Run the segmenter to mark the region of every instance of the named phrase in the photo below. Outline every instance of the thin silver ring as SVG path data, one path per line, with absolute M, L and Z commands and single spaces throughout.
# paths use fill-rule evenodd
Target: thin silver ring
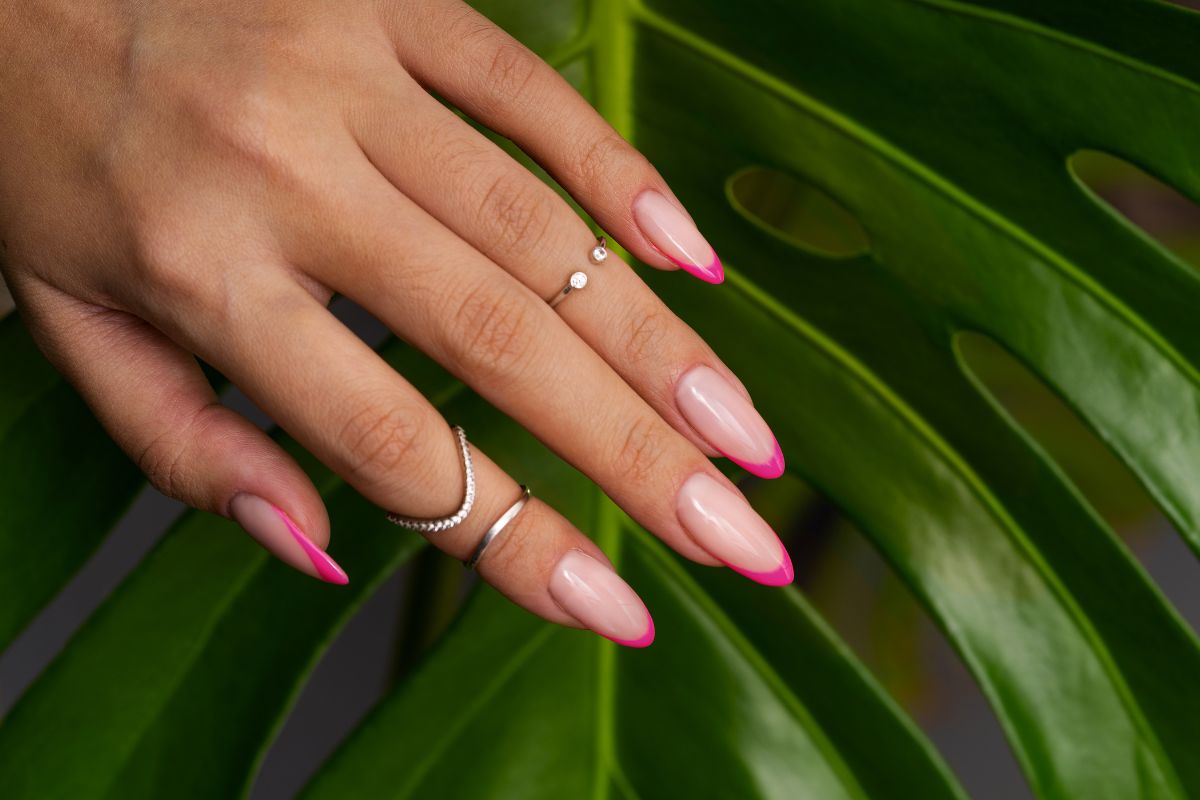
M 463 427 L 458 426 L 452 427 L 458 439 L 465 476 L 464 498 L 460 507 L 451 515 L 439 518 L 429 519 L 410 517 L 392 513 L 387 513 L 387 519 L 398 526 L 423 533 L 438 533 L 457 526 L 468 517 L 475 500 L 475 479 L 470 450 Z
M 527 486 L 521 484 L 522 494 L 515 503 L 507 509 L 487 531 L 479 543 L 471 557 L 462 563 L 469 570 L 473 570 L 479 562 L 490 544 L 519 513 L 531 496 L 531 489 Z
M 588 273 L 581 271 L 577 271 L 571 274 L 565 286 L 553 297 L 547 301 L 551 308 L 555 308 L 573 292 L 585 288 L 588 282 Z M 608 256 L 607 242 L 605 236 L 596 236 L 596 245 L 589 254 L 589 260 L 594 264 L 598 265 L 604 262 Z

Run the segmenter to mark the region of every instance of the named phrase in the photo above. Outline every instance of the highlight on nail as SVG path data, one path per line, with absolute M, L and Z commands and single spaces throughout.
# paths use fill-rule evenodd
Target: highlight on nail
M 697 473 L 686 480 L 677 496 L 676 508 L 678 519 L 685 530 L 701 548 L 730 568 L 748 578 L 764 585 L 779 586 L 791 583 L 794 578 L 794 571 L 790 557 L 782 542 L 767 523 L 759 516 L 742 496 L 710 475 Z
M 678 409 L 701 437 L 724 456 L 756 476 L 764 478 L 777 478 L 783 474 L 785 466 L 782 450 L 768 425 L 751 403 L 731 382 L 713 368 L 699 364 L 684 374 L 676 384 L 675 396 Z
M 655 633 L 652 617 L 634 590 L 607 565 L 578 549 L 573 549 L 566 552 L 554 567 L 548 588 L 553 599 L 563 610 L 589 629 L 621 645 L 643 649 L 652 643 Z
M 723 282 L 724 278 L 723 266 L 715 251 L 688 216 L 662 194 L 653 190 L 645 190 L 635 198 L 632 208 L 635 221 L 641 231 L 655 249 L 675 265 L 706 282 L 716 284 Z

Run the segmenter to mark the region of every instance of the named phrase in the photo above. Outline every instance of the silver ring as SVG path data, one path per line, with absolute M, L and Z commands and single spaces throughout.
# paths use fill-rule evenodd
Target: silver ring
M 563 289 L 547 302 L 552 309 L 557 307 L 566 297 L 574 291 L 584 289 L 588 282 L 587 272 L 577 271 L 572 273 Z M 606 238 L 602 236 L 597 236 L 596 245 L 589 254 L 589 260 L 594 264 L 599 265 L 607 259 L 608 253 Z
M 521 485 L 522 494 L 514 504 L 507 509 L 487 531 L 484 535 L 471 557 L 462 563 L 469 570 L 473 570 L 481 559 L 491 543 L 520 512 L 530 497 L 531 491 L 528 486 Z
M 464 498 L 459 509 L 449 516 L 432 519 L 409 517 L 393 513 L 387 513 L 387 519 L 398 526 L 423 533 L 437 533 L 457 526 L 470 514 L 475 498 L 475 479 L 469 446 L 463 428 L 454 425 L 453 430 L 457 436 L 464 468 L 465 479 Z

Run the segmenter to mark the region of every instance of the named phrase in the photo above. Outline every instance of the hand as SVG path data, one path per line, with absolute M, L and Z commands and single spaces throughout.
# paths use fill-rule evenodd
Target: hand
M 707 458 L 721 453 L 765 478 L 780 475 L 784 463 L 774 438 L 730 370 L 613 254 L 600 268 L 586 262 L 595 235 L 558 195 L 428 93 L 434 91 L 480 123 L 510 138 L 547 169 L 598 223 L 644 263 L 721 283 L 721 263 L 656 171 L 549 66 L 458 0 L 361 0 L 357 2 L 184 0 L 171 3 L 10 0 L 0 11 L 6 61 L 0 79 L 0 228 L 4 273 L 24 318 L 47 356 L 80 391 L 103 424 L 160 490 L 195 507 L 232 517 L 279 559 L 335 584 L 347 578 L 325 551 L 330 525 L 318 494 L 298 465 L 247 420 L 219 404 L 195 357 L 218 368 L 308 449 L 380 507 L 419 518 L 447 515 L 462 501 L 463 470 L 454 434 L 432 405 L 326 310 L 333 292 L 348 296 L 438 361 L 594 480 L 637 521 L 691 560 L 729 566 L 765 584 L 789 583 L 792 567 L 779 540 Z M 499 536 L 479 565 L 483 577 L 523 607 L 560 624 L 586 627 L 625 644 L 648 645 L 654 628 L 642 604 L 589 539 L 535 497 Z M 465 523 L 429 538 L 457 559 L 470 556 L 482 534 L 519 495 L 517 484 L 482 453 L 473 450 L 479 497 Z M 552 310 L 548 303 L 575 268 L 588 272 L 589 286 Z

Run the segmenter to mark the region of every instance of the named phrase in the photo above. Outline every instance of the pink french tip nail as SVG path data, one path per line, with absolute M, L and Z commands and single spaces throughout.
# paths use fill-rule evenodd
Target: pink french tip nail
M 348 583 L 348 577 L 339 565 L 310 539 L 283 510 L 254 495 L 243 493 L 233 498 L 230 504 L 230 513 L 234 520 L 261 545 L 278 558 L 298 570 L 329 583 L 343 585 Z
M 562 556 L 554 568 L 548 588 L 551 595 L 561 608 L 589 629 L 619 644 L 631 647 L 647 647 L 654 639 L 653 620 L 638 595 L 611 568 L 580 550 L 572 549 Z
M 612 641 L 623 646 L 639 649 L 648 647 L 654 641 L 655 635 L 655 629 L 653 619 L 647 615 L 648 623 L 648 628 L 645 634 L 636 639 L 628 640 L 624 640 L 613 637 L 606 637 Z
M 794 581 L 794 570 L 790 556 L 781 541 L 780 545 L 782 553 L 782 563 L 774 570 L 766 572 L 754 572 L 729 564 L 727 566 L 747 578 L 763 585 L 775 587 L 789 585 Z
M 712 262 L 702 266 L 683 261 L 664 252 L 664 256 L 673 263 L 690 274 L 710 284 L 721 284 L 724 280 L 724 274 L 723 265 L 718 256 L 714 253 Z
M 675 392 L 677 405 L 683 415 L 701 437 L 727 458 L 758 477 L 776 478 L 783 474 L 785 464 L 783 454 L 776 438 L 765 421 L 746 397 L 718 372 L 710 367 L 699 365 L 686 372 L 677 383 Z
M 686 480 L 677 495 L 676 511 L 681 525 L 700 547 L 730 568 L 758 583 L 771 586 L 785 585 L 793 580 L 794 574 L 790 558 L 782 543 L 770 527 L 739 494 L 707 474 L 697 473 Z
M 785 471 L 785 462 L 781 448 L 776 440 L 774 447 L 774 454 L 768 461 L 761 463 L 753 463 L 744 461 L 729 455 L 725 456 L 730 460 L 755 476 L 766 479 L 773 479 L 782 476 Z
M 635 199 L 632 207 L 634 219 L 642 233 L 661 254 L 678 267 L 711 284 L 720 284 L 724 279 L 723 266 L 717 254 L 686 214 L 659 192 L 647 189 Z

